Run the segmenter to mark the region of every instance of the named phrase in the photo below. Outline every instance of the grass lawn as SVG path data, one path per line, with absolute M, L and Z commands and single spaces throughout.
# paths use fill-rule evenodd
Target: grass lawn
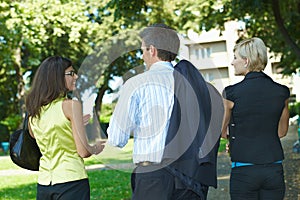
M 97 200 L 99 199 L 104 200 L 113 200 L 130 199 L 131 195 L 130 178 L 130 173 L 114 170 L 96 170 L 94 171 L 89 171 L 88 174 L 90 183 L 91 193 L 91 200 Z M 25 175 L 14 175 L 2 176 L 2 180 L 0 184 L 0 200 L 34 200 L 36 197 L 36 188 L 37 176 L 36 174 L 30 175 L 23 174 Z
M 130 199 L 131 195 L 131 191 L 130 180 L 131 173 L 123 171 L 115 170 L 93 170 L 88 172 L 91 190 L 91 199 L 94 200 L 101 199 L 106 200 L 113 200 Z M 36 195 L 36 191 L 37 175 L 24 173 L 23 175 L 14 175 L 9 173 L 2 176 L 2 180 L 0 183 L 0 200 L 31 200 L 35 199 Z M 107 146 L 103 152 L 99 155 L 84 159 L 86 166 L 97 164 L 106 164 L 104 165 L 123 163 L 132 163 L 132 159 L 131 157 L 133 140 L 131 139 L 126 146 L 122 149 L 115 148 Z M 22 168 L 17 166 L 11 161 L 9 157 L 1 157 L 0 161 L 1 163 L 0 170 L 17 170 Z
M 92 170 L 88 172 L 91 190 L 91 200 L 129 200 L 131 196 L 131 190 L 130 181 L 131 171 L 107 170 Z M 37 175 L 24 173 L 23 175 L 17 175 L 8 173 L 1 176 L 0 187 L 0 200 L 33 200 L 36 196 L 36 189 Z M 133 140 L 130 140 L 127 146 L 122 150 L 115 148 L 106 148 L 101 154 L 85 159 L 85 166 L 96 164 L 105 164 L 105 165 L 121 163 L 132 163 L 131 154 Z M 0 157 L 0 174 L 2 170 L 11 170 L 22 169 L 11 162 L 9 157 Z M 227 141 L 222 139 L 220 143 L 219 151 L 225 151 L 225 145 Z
M 127 172 L 115 170 L 93 170 L 88 172 L 91 190 L 91 200 L 103 199 L 112 200 L 130 199 L 131 195 L 130 178 L 131 174 Z M 29 174 L 25 173 L 22 175 L 17 175 L 8 173 L 1 177 L 0 186 L 0 200 L 34 200 L 36 196 L 36 192 L 37 174 Z M 0 159 L 1 165 L 0 171 L 5 170 L 22 169 L 11 162 L 10 157 L 3 157 Z M 93 157 L 87 160 L 86 165 L 97 164 L 101 161 Z M 109 158 L 104 159 L 109 161 Z
M 226 143 L 228 143 L 228 140 L 226 139 L 221 138 L 220 141 L 220 143 L 219 150 L 217 151 L 221 152 L 225 152 L 226 148 Z

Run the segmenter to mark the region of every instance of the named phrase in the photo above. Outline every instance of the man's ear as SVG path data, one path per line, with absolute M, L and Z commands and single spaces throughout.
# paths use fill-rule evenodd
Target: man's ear
M 157 55 L 157 49 L 152 45 L 150 45 L 149 50 L 151 56 L 153 56 Z

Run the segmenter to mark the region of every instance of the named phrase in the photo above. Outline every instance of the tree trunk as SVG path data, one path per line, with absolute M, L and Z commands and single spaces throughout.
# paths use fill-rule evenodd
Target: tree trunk
M 100 87 L 95 100 L 95 105 L 94 122 L 94 126 L 99 127 L 96 129 L 99 129 L 100 133 L 100 135 L 101 139 L 105 139 L 107 138 L 106 131 L 102 129 L 100 121 L 100 117 L 102 102 L 105 91 L 109 88 L 108 85 L 103 85 L 105 86 Z M 95 121 L 96 120 L 98 121 Z
M 100 117 L 102 102 L 105 91 L 109 88 L 108 85 L 104 85 L 100 87 L 95 100 L 95 113 L 97 117 L 97 121 L 98 119 L 100 123 Z
M 298 59 L 300 59 L 300 49 L 294 41 L 293 41 L 284 25 L 284 24 L 280 11 L 279 4 L 278 0 L 272 0 L 272 7 L 274 14 L 276 23 L 285 41 L 291 48 L 296 55 L 297 55 Z
M 14 67 L 16 72 L 16 76 L 18 84 L 17 89 L 18 87 L 17 96 L 18 101 L 19 105 L 20 112 L 21 116 L 25 111 L 26 110 L 25 105 L 24 97 L 25 93 L 25 87 L 24 89 L 25 83 L 24 84 L 23 74 L 21 68 L 21 59 L 22 61 L 21 53 L 22 41 L 20 41 L 18 46 L 14 54 L 15 59 L 15 63 Z

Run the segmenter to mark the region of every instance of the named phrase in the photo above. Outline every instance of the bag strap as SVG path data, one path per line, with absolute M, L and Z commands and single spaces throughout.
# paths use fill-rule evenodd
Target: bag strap
M 23 130 L 28 130 L 28 121 L 29 117 L 28 112 L 25 112 L 25 117 L 23 123 Z

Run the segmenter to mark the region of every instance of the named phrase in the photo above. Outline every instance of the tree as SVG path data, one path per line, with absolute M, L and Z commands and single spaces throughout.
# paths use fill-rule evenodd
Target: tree
M 1 95 L 0 108 L 3 111 L 0 116 L 0 122 L 13 114 L 20 115 L 21 111 L 21 106 L 24 105 L 24 96 L 26 90 L 24 80 L 24 75 L 29 73 L 29 83 L 36 69 L 42 60 L 51 55 L 60 55 L 71 58 L 74 62 L 74 67 L 79 67 L 87 55 L 93 52 L 94 45 L 100 40 L 105 37 L 106 32 L 102 34 L 100 25 L 91 21 L 90 17 L 85 13 L 90 10 L 89 5 L 80 0 L 72 1 L 38 0 L 40 1 L 29 0 L 24 1 L 2 2 L 0 6 L 1 11 L 0 18 L 1 33 L 0 34 L 0 62 L 1 66 L 0 77 L 1 87 L 0 85 Z
M 196 5 L 193 10 L 184 9 L 180 16 L 184 18 L 188 14 L 189 22 L 184 29 L 191 28 L 198 31 L 202 29 L 209 30 L 212 28 L 218 28 L 222 31 L 224 28 L 224 22 L 231 20 L 239 20 L 245 22 L 246 26 L 246 30 L 242 33 L 240 38 L 257 36 L 263 39 L 272 52 L 281 56 L 281 61 L 279 65 L 283 73 L 288 75 L 293 73 L 300 68 L 300 42 L 299 38 L 300 30 L 300 2 L 295 0 L 280 1 L 276 0 L 255 0 L 251 1 L 237 0 L 224 0 L 216 1 L 212 0 L 206 1 L 198 0 L 198 2 L 184 1 L 179 4 L 182 6 L 186 6 L 190 8 L 191 5 Z
M 110 91 L 109 82 L 115 76 L 123 76 L 126 72 L 125 79 L 138 72 L 130 69 L 137 67 L 140 72 L 142 62 L 138 55 L 140 46 L 136 34 L 141 28 L 154 23 L 164 23 L 173 27 L 184 36 L 190 28 L 199 33 L 204 30 L 208 30 L 219 27 L 221 35 L 225 21 L 234 20 L 240 20 L 246 22 L 246 29 L 240 37 L 250 37 L 255 36 L 260 37 L 264 40 L 271 51 L 281 55 L 280 66 L 285 74 L 290 74 L 300 67 L 299 45 L 300 1 L 292 0 L 281 1 L 275 0 L 255 0 L 251 1 L 235 0 L 136 0 L 129 1 L 123 0 L 105 0 L 101 1 L 95 0 L 60 0 L 30 0 L 14 1 L 4 0 L 0 5 L 0 84 L 0 107 L 3 112 L 0 115 L 0 122 L 10 116 L 15 119 L 11 113 L 19 114 L 26 88 L 26 84 L 23 79 L 25 74 L 29 75 L 29 84 L 37 67 L 44 58 L 57 54 L 71 58 L 74 62 L 74 67 L 78 68 L 82 76 L 79 82 L 80 93 L 89 88 L 96 94 L 95 106 L 99 116 L 104 92 Z M 89 66 L 90 70 L 84 66 Z
M 91 76 L 95 75 L 100 81 L 96 81 L 101 83 L 96 90 L 98 96 L 96 100 L 96 108 L 100 110 L 102 98 L 104 93 L 109 87 L 108 83 L 115 75 L 120 76 L 126 72 L 132 65 L 124 64 L 127 62 L 141 62 L 135 55 L 139 48 L 138 41 L 135 37 L 131 42 L 124 28 L 120 27 L 121 22 L 116 22 L 112 23 L 114 17 L 108 9 L 104 9 L 107 2 L 77 0 L 73 1 L 41 0 L 37 1 L 31 0 L 23 1 L 3 1 L 0 5 L 0 24 L 1 28 L 0 37 L 0 62 L 1 66 L 0 77 L 1 87 L 0 107 L 3 111 L 0 116 L 0 121 L 15 121 L 10 119 L 14 119 L 22 113 L 22 107 L 24 104 L 24 96 L 26 91 L 30 85 L 31 79 L 40 63 L 45 58 L 52 55 L 60 55 L 71 58 L 74 67 L 78 69 L 83 68 L 81 64 L 86 64 L 86 60 L 100 52 L 98 63 L 105 71 L 93 71 L 92 75 L 88 74 L 82 74 Z M 116 40 L 125 47 L 134 45 L 135 47 L 130 49 L 130 52 L 126 50 L 119 54 L 120 59 L 107 60 L 107 53 L 112 53 L 120 47 L 109 43 L 115 42 L 116 37 L 111 40 L 117 34 L 121 35 Z M 28 77 L 27 86 L 24 80 L 25 75 Z M 15 125 L 8 124 L 12 129 L 16 129 Z M 123 42 L 126 36 L 126 46 Z M 130 56 L 123 56 L 126 52 Z M 95 5 L 100 6 L 98 11 Z M 106 11 L 100 13 L 101 9 Z M 101 51 L 101 49 L 106 49 L 106 51 Z
M 213 28 L 218 28 L 221 35 L 224 28 L 224 23 L 231 20 L 242 21 L 246 23 L 246 30 L 242 33 L 240 38 L 257 36 L 263 39 L 272 52 L 281 56 L 281 61 L 279 65 L 283 73 L 288 75 L 293 73 L 300 68 L 300 43 L 299 39 L 300 29 L 300 2 L 296 0 L 279 1 L 277 0 L 255 0 L 251 1 L 237 0 L 170 0 L 160 0 L 156 1 L 152 0 L 143 1 L 135 0 L 129 3 L 124 0 L 119 1 L 111 0 L 108 5 L 115 7 L 115 20 L 124 19 L 123 22 L 131 23 L 136 23 L 136 20 L 145 20 L 144 24 L 151 23 L 156 23 L 163 22 L 173 27 L 184 36 L 190 28 L 199 33 L 204 30 L 208 31 Z M 124 11 L 128 10 L 128 14 Z

